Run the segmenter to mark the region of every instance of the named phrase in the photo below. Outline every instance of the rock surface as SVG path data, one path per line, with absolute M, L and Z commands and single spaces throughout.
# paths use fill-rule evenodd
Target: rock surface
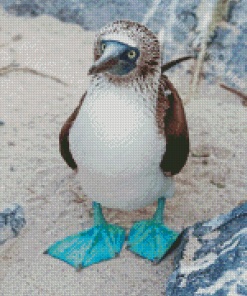
M 226 296 L 247 295 L 247 284 L 246 279 L 247 269 L 246 265 L 247 261 L 246 253 L 247 249 L 247 201 L 242 206 L 237 207 L 231 212 L 212 219 L 204 223 L 198 223 L 191 227 L 189 227 L 183 232 L 179 249 L 178 254 L 175 260 L 176 269 L 168 281 L 166 295 L 169 296 Z
M 24 213 L 22 208 L 19 204 L 11 203 L 13 204 L 6 205 L 4 209 L 3 210 L 3 206 L 1 207 L 0 212 L 0 245 L 6 242 L 7 239 L 18 236 L 18 233 L 19 235 L 21 229 L 25 226 L 26 222 L 24 217 Z
M 0 0 L 0 4 L 9 12 L 21 16 L 30 16 L 35 17 L 42 14 L 48 14 L 56 17 L 65 22 L 70 22 L 78 24 L 87 30 L 97 30 L 109 22 L 118 19 L 128 19 L 144 23 L 157 34 L 162 30 L 165 50 L 163 58 L 165 63 L 175 58 L 190 54 L 196 53 L 197 49 L 195 45 L 198 35 L 199 16 L 198 7 L 203 2 L 199 0 L 187 1 L 176 1 L 164 0 L 158 1 L 138 0 L 132 1 L 112 0 L 102 1 L 74 0 Z M 212 83 L 221 79 L 230 86 L 246 92 L 246 85 L 244 81 L 246 74 L 247 61 L 246 54 L 247 47 L 246 43 L 247 33 L 247 0 L 241 0 L 239 1 L 230 1 L 228 12 L 221 26 L 218 27 L 209 42 L 208 57 L 208 61 L 207 65 L 204 69 L 205 78 Z M 216 1 L 211 1 L 212 5 L 216 5 Z
M 167 281 L 174 270 L 173 261 L 174 251 L 157 265 L 153 265 L 123 248 L 118 258 L 90 266 L 78 273 L 66 263 L 43 254 L 44 250 L 56 241 L 92 226 L 91 201 L 84 197 L 82 189 L 74 177 L 73 173 L 60 156 L 58 138 L 61 127 L 77 105 L 88 84 L 87 72 L 92 63 L 92 53 L 94 32 L 86 31 L 78 25 L 61 21 L 51 16 L 44 14 L 35 18 L 13 16 L 0 9 L 1 44 L 5 43 L 5 50 L 13 55 L 16 67 L 12 63 L 5 74 L 0 76 L 0 101 L 1 119 L 5 124 L 1 126 L 0 165 L 2 172 L 0 176 L 0 189 L 1 203 L 17 203 L 24 208 L 27 224 L 21 231 L 17 239 L 9 239 L 0 246 L 0 296 L 35 296 L 39 295 L 54 296 L 108 296 L 109 292 L 113 296 L 142 296 L 147 295 L 164 296 Z M 190 155 L 186 165 L 179 175 L 175 176 L 176 186 L 176 196 L 167 202 L 165 214 L 165 222 L 167 226 L 179 232 L 183 229 L 200 221 L 208 220 L 230 211 L 243 202 L 246 195 L 246 110 L 235 95 L 216 85 L 209 85 L 206 81 L 202 81 L 199 88 L 199 100 L 191 100 L 185 106 L 191 141 L 191 151 L 195 151 L 196 156 Z M 122 225 L 127 231 L 136 220 L 150 219 L 156 208 L 156 203 L 148 207 L 132 212 L 103 208 L 104 214 L 109 223 Z M 189 93 L 189 77 L 183 69 L 178 68 L 168 75 L 184 101 Z M 212 183 L 215 177 L 224 178 L 224 187 Z

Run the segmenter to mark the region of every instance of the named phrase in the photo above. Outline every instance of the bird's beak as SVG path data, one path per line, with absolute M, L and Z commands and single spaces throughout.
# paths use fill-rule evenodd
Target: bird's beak
M 113 68 L 119 61 L 119 57 L 126 49 L 126 47 L 121 45 L 112 43 L 112 44 L 107 45 L 107 46 L 103 54 L 91 67 L 88 72 L 89 75 L 100 73 Z

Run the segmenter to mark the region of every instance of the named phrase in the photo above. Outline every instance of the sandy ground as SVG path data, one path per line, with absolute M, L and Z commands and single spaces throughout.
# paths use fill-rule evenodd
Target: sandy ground
M 43 295 L 103 296 L 108 295 L 164 295 L 166 282 L 173 269 L 172 254 L 156 266 L 123 249 L 119 257 L 87 268 L 78 273 L 67 264 L 42 253 L 53 242 L 92 225 L 91 201 L 84 198 L 80 186 L 74 179 L 73 173 L 66 165 L 60 156 L 58 148 L 58 135 L 62 124 L 77 104 L 88 83 L 87 71 L 92 61 L 93 32 L 85 31 L 77 25 L 63 23 L 49 16 L 43 16 L 33 19 L 10 16 L 0 9 L 0 118 L 5 124 L 1 127 L 0 164 L 1 168 L 0 183 L 0 204 L 15 202 L 20 204 L 25 210 L 27 223 L 18 238 L 9 240 L 0 247 L 0 295 L 22 296 Z M 201 220 L 206 220 L 222 213 L 226 213 L 246 199 L 244 188 L 244 173 L 246 137 L 246 110 L 238 97 L 217 86 L 211 86 L 204 82 L 200 86 L 199 99 L 190 101 L 185 107 L 190 131 L 192 153 L 185 168 L 176 178 L 176 193 L 174 198 L 168 201 L 165 214 L 167 225 L 178 231 Z M 108 222 L 121 224 L 128 229 L 135 220 L 149 218 L 155 210 L 155 204 L 141 210 L 132 212 L 104 209 Z M 183 98 L 187 97 L 189 77 L 177 71 L 170 76 Z M 191 66 L 191 60 L 186 65 Z M 18 64 L 19 68 L 12 66 Z

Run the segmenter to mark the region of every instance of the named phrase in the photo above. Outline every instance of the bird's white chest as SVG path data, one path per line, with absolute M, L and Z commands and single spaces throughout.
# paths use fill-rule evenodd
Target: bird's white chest
M 152 165 L 154 162 L 159 163 L 164 152 L 165 144 L 165 140 L 163 136 L 158 134 L 157 126 L 155 120 L 155 116 L 142 99 L 138 97 L 134 91 L 114 87 L 93 92 L 86 97 L 76 120 L 70 132 L 70 146 L 73 156 L 78 164 L 86 165 L 107 175 L 115 175 L 119 173 L 134 173 L 145 167 Z
M 126 187 L 132 190 L 131 186 L 138 186 L 138 181 L 140 186 L 145 187 L 145 178 L 150 179 L 150 175 L 157 179 L 157 174 L 161 174 L 159 165 L 165 150 L 165 140 L 164 136 L 158 133 L 158 128 L 155 119 L 154 108 L 150 106 L 139 97 L 134 90 L 124 89 L 113 87 L 107 88 L 89 92 L 84 101 L 77 117 L 71 129 L 69 137 L 71 152 L 78 166 L 78 174 L 80 179 L 84 183 L 83 188 L 91 186 L 98 186 L 102 196 L 105 194 L 101 191 L 114 191 L 114 186 L 118 187 L 119 191 L 121 186 Z M 91 197 L 97 200 L 97 197 Z

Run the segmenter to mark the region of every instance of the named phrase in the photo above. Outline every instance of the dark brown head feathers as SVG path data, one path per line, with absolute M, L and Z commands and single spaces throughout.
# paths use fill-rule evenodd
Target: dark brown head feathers
M 124 43 L 128 43 L 128 39 L 131 43 L 135 43 L 140 52 L 140 56 L 137 62 L 137 67 L 130 74 L 125 77 L 121 77 L 121 80 L 130 79 L 137 77 L 145 79 L 149 74 L 154 75 L 158 72 L 160 76 L 161 66 L 161 59 L 160 46 L 159 41 L 156 35 L 150 30 L 146 27 L 136 22 L 131 21 L 127 20 L 118 20 L 111 23 L 102 28 L 96 36 L 95 40 L 94 49 L 94 57 L 96 61 L 101 56 L 100 47 L 100 42 L 106 38 L 119 41 Z

